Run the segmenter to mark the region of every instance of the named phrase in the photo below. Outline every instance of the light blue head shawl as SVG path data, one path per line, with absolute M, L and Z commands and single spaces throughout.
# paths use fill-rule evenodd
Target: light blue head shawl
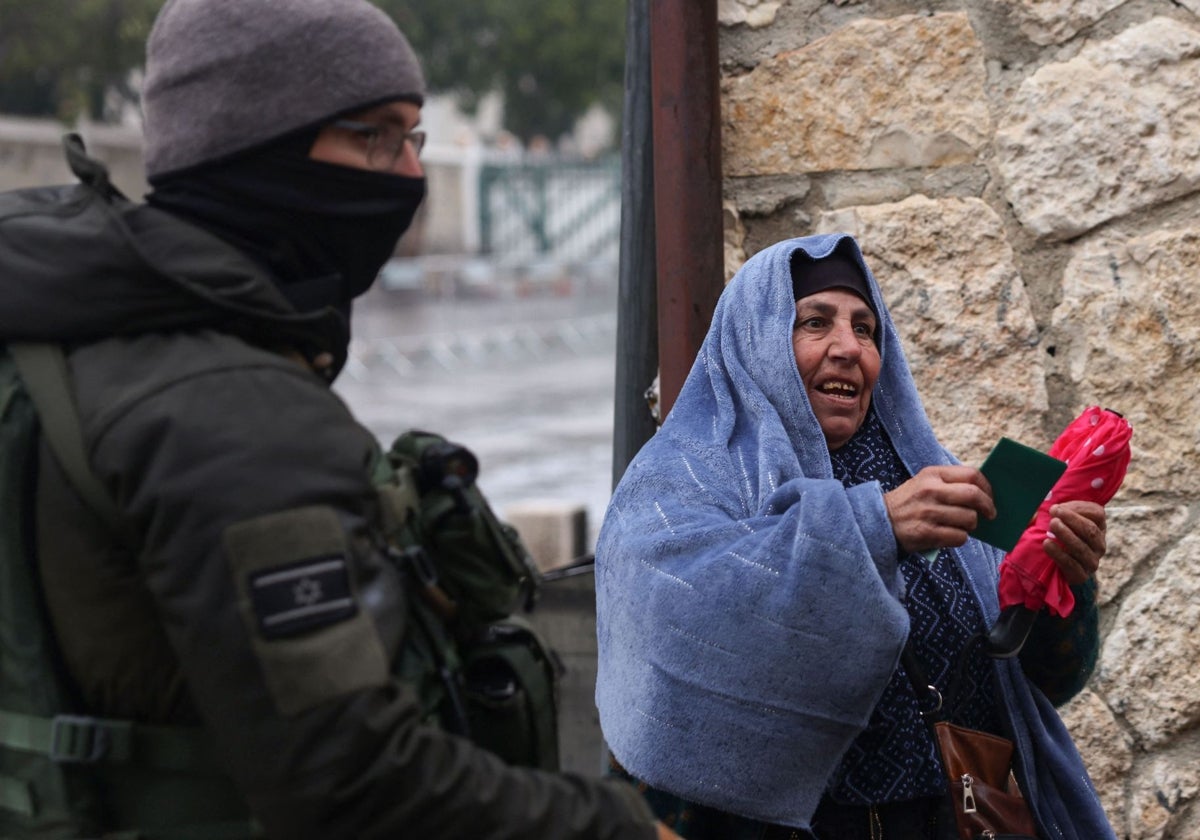
M 821 260 L 846 239 L 869 284 L 879 324 L 882 369 L 872 397 L 875 410 L 906 467 L 914 474 L 926 465 L 955 463 L 933 435 L 883 298 L 854 241 L 842 233 L 784 241 L 753 256 L 726 287 L 694 366 L 663 426 L 631 463 L 613 495 L 601 530 L 596 554 L 599 660 L 597 699 L 603 732 L 614 757 L 632 774 L 656 787 L 717 808 L 774 823 L 806 827 L 840 757 L 863 727 L 895 668 L 908 631 L 895 540 L 877 482 L 846 488 L 833 478 L 828 449 L 801 382 L 790 343 L 795 314 L 789 262 L 797 249 Z M 1039 718 L 1028 748 L 1045 737 L 1067 744 L 1069 773 L 1083 770 L 1054 711 L 1007 664 L 999 667 L 1006 701 Z M 996 617 L 996 554 L 972 540 L 955 554 L 989 622 Z

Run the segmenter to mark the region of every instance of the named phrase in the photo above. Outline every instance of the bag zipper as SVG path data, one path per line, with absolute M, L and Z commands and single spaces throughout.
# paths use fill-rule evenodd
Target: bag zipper
M 963 809 L 964 813 L 977 813 L 975 797 L 972 787 L 973 779 L 970 774 L 963 774 L 961 780 L 963 787 Z

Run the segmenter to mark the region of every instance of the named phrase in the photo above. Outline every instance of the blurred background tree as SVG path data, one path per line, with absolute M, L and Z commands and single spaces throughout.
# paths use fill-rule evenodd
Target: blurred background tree
M 0 112 L 43 117 L 54 117 L 69 123 L 82 116 L 101 121 L 114 120 L 122 108 L 137 100 L 137 93 L 131 82 L 131 73 L 143 65 L 145 40 L 162 0 L 0 0 Z
M 573 128 L 574 122 L 594 104 L 603 105 L 611 116 L 619 118 L 623 93 L 625 0 L 435 0 L 375 0 L 401 27 L 422 59 L 432 91 L 457 94 L 461 108 L 471 114 L 485 95 L 494 91 L 503 95 L 505 128 L 526 142 L 541 134 L 552 141 Z
M 540 134 L 554 141 L 594 104 L 604 105 L 610 115 L 619 117 L 623 89 L 625 0 L 373 0 L 398 22 L 423 60 L 432 93 L 454 93 L 465 112 L 473 113 L 483 97 L 495 91 L 503 96 L 505 128 L 526 142 Z M 82 116 L 102 122 L 117 119 L 122 108 L 137 101 L 136 74 L 143 64 L 145 39 L 163 0 L 0 0 L 0 112 L 56 118 L 69 123 Z

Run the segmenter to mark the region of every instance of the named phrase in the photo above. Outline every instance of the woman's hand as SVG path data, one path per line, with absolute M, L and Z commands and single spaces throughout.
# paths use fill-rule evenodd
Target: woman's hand
M 932 466 L 925 468 L 894 490 L 884 494 L 884 500 L 899 547 L 908 552 L 921 552 L 929 549 L 962 546 L 981 518 L 993 519 L 996 514 L 990 484 L 979 470 L 968 466 Z
M 681 840 L 681 838 L 665 825 L 660 822 L 655 824 L 657 829 L 657 840 Z
M 1104 507 L 1094 502 L 1086 501 L 1069 501 L 1053 505 L 1050 509 L 1049 533 L 1054 536 L 1044 539 L 1043 549 L 1054 560 L 1067 583 L 1071 585 L 1081 584 L 1094 575 L 1101 559 L 1106 554 L 1106 516 Z

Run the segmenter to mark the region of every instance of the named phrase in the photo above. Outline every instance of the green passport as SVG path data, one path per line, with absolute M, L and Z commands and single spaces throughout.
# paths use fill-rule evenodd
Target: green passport
M 983 520 L 970 535 L 1003 551 L 1012 551 L 1041 504 L 1067 467 L 1067 463 L 1007 438 L 1001 438 L 979 468 L 991 484 L 997 515 L 994 520 Z

